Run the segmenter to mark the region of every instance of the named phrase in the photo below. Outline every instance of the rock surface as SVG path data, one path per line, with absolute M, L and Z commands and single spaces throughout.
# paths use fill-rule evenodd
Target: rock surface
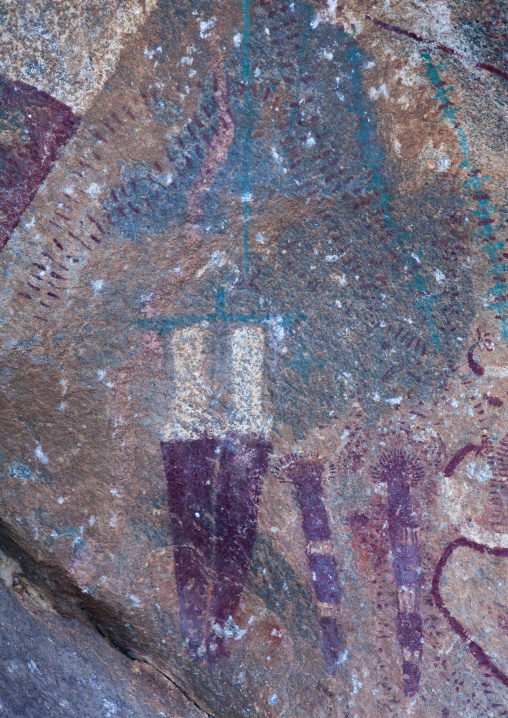
M 1 223 L 5 234 L 0 260 L 0 545 L 20 563 L 26 581 L 46 592 L 59 615 L 87 619 L 118 649 L 169 677 L 202 711 L 222 717 L 410 716 L 444 718 L 508 715 L 508 607 L 504 591 L 508 553 L 507 314 L 506 3 L 445 0 L 372 2 L 237 0 L 60 3 L 36 0 L 2 9 L 0 128 Z M 51 631 L 61 631 L 58 618 L 41 618 Z M 125 688 L 143 705 L 145 690 Z
M 0 714 L 9 718 L 56 718 L 60 716 L 70 718 L 111 718 L 115 716 L 138 718 L 152 718 L 157 715 L 173 718 L 204 718 L 205 714 L 198 710 L 163 676 L 146 664 L 140 664 L 121 654 L 90 626 L 74 618 L 65 619 L 57 615 L 32 586 L 28 585 L 19 572 L 19 567 L 2 555 L 0 565 L 2 578 L 7 584 L 0 581 Z

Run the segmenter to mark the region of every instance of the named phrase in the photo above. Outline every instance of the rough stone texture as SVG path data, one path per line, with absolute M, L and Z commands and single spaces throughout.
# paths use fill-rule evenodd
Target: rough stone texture
M 9 238 L 1 254 L 0 543 L 17 558 L 27 579 L 50 593 L 55 610 L 66 616 L 84 615 L 121 650 L 158 668 L 209 714 L 224 716 L 405 716 L 445 718 L 507 715 L 508 680 L 506 579 L 508 507 L 506 209 L 506 4 L 493 2 L 290 2 L 283 0 L 163 0 L 121 5 L 115 2 L 74 5 L 68 20 L 77 40 L 62 25 L 63 3 L 8 4 L 4 76 L 55 97 L 82 118 Z M 12 157 L 24 118 L 2 115 L 2 156 Z M 100 52 L 85 83 L 83 59 L 95 37 L 116 38 L 102 64 Z M 52 42 L 31 43 L 34 33 Z
M 2 556 L 0 567 L 2 577 L 14 591 L 9 591 L 4 583 L 0 581 L 0 714 L 9 718 L 64 718 L 112 718 L 118 716 L 137 718 L 152 718 L 157 715 L 172 718 L 204 718 L 204 714 L 198 710 L 166 679 L 149 666 L 131 660 L 106 643 L 104 638 L 91 627 L 76 619 L 59 617 L 33 586 L 28 585 L 19 572 L 19 566 Z

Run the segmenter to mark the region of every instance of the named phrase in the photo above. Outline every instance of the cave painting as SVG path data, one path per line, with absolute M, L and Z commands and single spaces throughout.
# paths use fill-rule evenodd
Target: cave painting
M 158 428 L 167 491 L 181 632 L 191 659 L 211 663 L 227 655 L 226 642 L 248 578 L 256 538 L 260 495 L 273 453 L 271 430 L 290 427 L 296 451 L 276 460 L 276 473 L 293 491 L 305 544 L 305 560 L 317 612 L 323 661 L 329 676 L 336 676 L 348 657 L 340 610 L 349 587 L 340 574 L 333 542 L 333 509 L 326 503 L 327 458 L 303 450 L 310 434 L 361 405 L 366 428 L 383 424 L 383 417 L 407 404 L 409 417 L 454 374 L 462 356 L 476 381 L 486 376 L 479 356 L 480 340 L 464 347 L 456 342 L 470 336 L 476 303 L 468 288 L 477 278 L 463 256 L 470 240 L 461 224 L 461 193 L 430 180 L 411 197 L 398 192 L 397 178 L 378 136 L 379 118 L 365 91 L 365 73 L 371 61 L 352 36 L 341 31 L 311 3 L 241 2 L 242 29 L 227 46 L 215 15 L 206 22 L 189 14 L 188 45 L 176 71 L 162 39 L 142 56 L 158 55 L 137 101 L 119 105 L 93 129 L 94 144 L 74 173 L 99 178 L 103 151 L 118 131 L 134 138 L 141 110 L 166 131 L 161 156 L 117 161 L 121 168 L 98 207 L 74 220 L 85 192 L 80 186 L 79 200 L 67 194 L 50 222 L 54 234 L 43 239 L 18 294 L 37 308 L 35 317 L 47 323 L 62 307 L 59 291 L 74 265 L 88 252 L 104 250 L 110 230 L 133 244 L 146 235 L 170 237 L 175 248 L 174 273 L 156 264 L 161 277 L 147 287 L 146 313 L 137 323 L 162 339 L 168 391 L 165 419 Z M 421 459 L 406 440 L 380 448 L 369 466 L 370 478 L 386 489 L 385 514 L 391 558 L 391 604 L 397 611 L 396 629 L 404 695 L 411 700 L 421 691 L 423 656 L 421 516 L 413 495 L 418 484 L 443 467 Z M 3 166 L 1 249 L 79 122 L 67 106 L 28 85 L 0 81 L 0 140 L 10 157 Z M 462 537 L 447 545 L 435 570 L 432 591 L 435 605 L 479 662 L 506 686 L 506 676 L 448 611 L 441 594 L 440 579 L 446 564 L 458 546 L 497 556 L 507 556 L 508 536 L 470 521 L 455 472 L 467 456 L 482 457 L 490 447 L 483 437 L 458 449 L 445 466 L 441 503 Z M 470 187 L 477 193 L 480 230 L 475 233 L 495 255 L 488 197 L 471 167 Z M 443 120 L 457 120 L 428 52 L 424 56 Z M 498 490 L 505 477 L 507 439 L 497 449 Z M 206 72 L 174 80 L 167 76 L 204 61 Z M 200 268 L 192 266 L 193 255 L 200 255 Z M 183 122 L 184 101 L 191 109 Z M 443 221 L 429 221 L 436 211 Z
M 328 673 L 333 676 L 337 674 L 339 666 L 346 658 L 345 638 L 339 622 L 339 614 L 341 598 L 341 589 L 333 549 L 332 533 L 325 503 L 323 480 L 327 468 L 320 456 L 289 455 L 277 465 L 277 472 L 294 486 L 298 506 L 301 513 L 302 527 L 306 542 L 307 561 L 316 602 L 318 606 L 320 627 L 322 634 L 322 651 Z M 328 471 L 333 472 L 333 467 L 328 467 Z
M 211 87 L 203 90 L 199 111 L 167 149 L 167 159 L 176 173 L 167 191 L 188 246 L 202 246 L 209 236 L 220 236 L 220 247 L 185 287 L 189 313 L 165 309 L 169 290 L 159 286 L 149 301 L 150 317 L 143 324 L 166 338 L 166 360 L 173 389 L 171 421 L 163 428 L 161 445 L 167 481 L 182 629 L 192 657 L 210 660 L 222 653 L 225 623 L 233 618 L 246 578 L 256 532 L 258 500 L 270 453 L 269 436 L 271 421 L 290 424 L 298 442 L 331 416 L 347 410 L 354 391 L 377 397 L 380 385 L 386 396 L 371 403 L 372 417 L 400 391 L 422 396 L 449 368 L 452 349 L 447 327 L 438 330 L 433 313 L 451 300 L 446 289 L 430 307 L 426 288 L 430 280 L 420 274 L 418 254 L 430 239 L 428 226 L 411 234 L 412 251 L 402 245 L 410 238 L 391 213 L 388 177 L 373 115 L 361 84 L 363 57 L 352 39 L 342 34 L 334 44 L 336 59 L 346 72 L 340 93 L 313 96 L 307 88 L 310 81 L 327 83 L 328 68 L 309 52 L 297 62 L 288 62 L 289 38 L 307 32 L 314 13 L 310 7 L 260 6 L 253 14 L 248 3 L 243 6 L 244 29 L 233 66 L 226 57 L 214 64 Z M 282 473 L 294 487 L 307 545 L 307 560 L 319 615 L 324 663 L 333 676 L 346 654 L 339 616 L 342 590 L 333 556 L 330 527 L 323 494 L 323 462 L 300 456 L 289 462 Z M 408 697 L 418 692 L 422 651 L 419 603 L 417 524 L 411 514 L 409 486 L 418 474 L 410 460 L 398 455 L 382 469 L 389 488 L 390 537 L 396 557 L 394 569 L 399 617 L 397 630 L 404 663 L 404 688 Z M 274 31 L 267 42 L 280 44 L 274 69 L 268 70 L 263 49 L 266 22 Z M 279 73 L 288 87 L 284 118 L 280 114 L 280 97 L 274 93 L 271 71 Z M 411 304 L 418 326 L 401 326 L 387 317 Z M 276 240 L 270 238 L 270 251 L 278 262 L 271 272 L 263 252 L 273 223 L 281 226 Z M 271 145 L 259 138 L 265 115 L 273 119 Z M 343 91 L 348 95 L 348 107 L 361 119 L 353 134 L 347 129 L 351 112 L 345 108 Z M 233 192 L 235 220 L 224 215 L 223 198 Z M 368 251 L 380 273 L 373 278 L 363 258 Z M 363 332 L 359 316 L 375 316 L 370 331 Z M 396 262 L 381 246 L 394 238 Z M 212 27 L 200 42 L 217 48 Z M 330 42 L 334 31 L 322 25 L 320 42 Z M 275 344 L 273 326 L 284 338 L 284 353 Z M 143 210 L 138 208 L 132 220 L 142 228 Z M 412 280 L 402 279 L 406 263 L 413 268 Z M 190 177 L 184 190 L 178 189 L 186 172 Z M 225 238 L 223 228 L 230 223 L 235 229 Z M 290 290 L 286 287 L 286 277 L 295 276 Z M 448 256 L 439 258 L 444 274 Z M 468 322 L 466 311 L 456 321 Z M 337 212 L 338 196 L 345 212 Z M 277 201 L 286 203 L 281 216 Z M 345 175 L 345 163 L 355 168 Z M 271 395 L 269 412 L 264 396 Z
M 414 696 L 418 693 L 420 681 L 420 668 L 423 652 L 423 632 L 422 619 L 419 612 L 421 596 L 421 571 L 418 541 L 419 518 L 411 497 L 411 486 L 423 478 L 423 468 L 421 462 L 406 450 L 397 447 L 383 453 L 374 472 L 377 480 L 388 485 L 388 503 L 387 508 L 391 549 L 393 558 L 393 570 L 397 600 L 397 633 L 403 661 L 403 669 L 404 691 L 407 696 Z
M 224 57 L 214 65 L 211 84 L 191 122 L 165 151 L 173 175 L 168 194 L 177 208 L 182 201 L 186 211 L 174 210 L 188 246 L 204 244 L 209 230 L 220 235 L 224 191 L 240 194 L 240 218 L 229 238 L 186 287 L 192 310 L 181 315 L 165 311 L 165 288 L 155 291 L 145 325 L 166 338 L 165 358 L 172 387 L 170 419 L 163 428 L 161 446 L 168 491 L 181 630 L 191 658 L 211 662 L 226 654 L 225 638 L 234 626 L 234 616 L 247 580 L 256 535 L 258 503 L 272 452 L 269 437 L 273 422 L 290 423 L 299 442 L 319 424 L 346 410 L 355 393 L 373 397 L 371 421 L 378 419 L 383 402 L 398 404 L 405 395 L 419 401 L 454 371 L 454 331 L 467 333 L 473 311 L 463 294 L 461 312 L 455 308 L 457 293 L 446 286 L 436 295 L 418 260 L 428 246 L 442 247 L 449 228 L 427 227 L 409 205 L 405 211 L 411 227 L 420 229 L 409 234 L 392 212 L 389 177 L 375 122 L 361 84 L 363 57 L 350 37 L 342 36 L 335 57 L 345 70 L 340 92 L 316 99 L 308 90 L 307 81 L 326 81 L 324 67 L 306 55 L 297 63 L 287 62 L 286 38 L 307 30 L 312 14 L 308 8 L 291 9 L 279 3 L 258 9 L 253 28 L 249 3 L 243 6 L 244 29 L 234 69 Z M 397 621 L 396 633 L 402 660 L 402 687 L 407 699 L 416 698 L 420 689 L 424 641 L 421 607 L 423 581 L 419 542 L 420 520 L 411 491 L 422 478 L 424 462 L 408 447 L 396 444 L 382 452 L 371 472 L 374 480 L 387 486 L 387 515 Z M 348 654 L 340 617 L 341 600 L 347 588 L 340 583 L 324 489 L 325 460 L 299 452 L 277 462 L 276 472 L 294 489 L 306 543 L 306 557 L 319 619 L 323 660 L 329 675 L 335 676 Z M 263 51 L 254 37 L 263 37 L 265 22 L 273 29 L 269 41 L 280 44 L 278 71 L 290 89 L 282 128 L 273 126 L 275 149 L 254 138 L 262 116 L 278 113 L 280 100 L 264 71 Z M 258 250 L 266 243 L 272 221 L 278 222 L 277 197 L 284 200 L 296 219 L 287 221 L 270 247 L 280 265 L 270 275 Z M 348 150 L 348 112 L 339 123 L 344 91 L 359 122 Z M 285 352 L 277 355 L 278 385 L 269 366 L 274 363 L 273 326 L 284 336 Z M 450 274 L 455 257 L 437 250 L 438 277 Z M 120 213 L 121 192 L 114 193 L 112 211 L 124 218 L 130 204 L 123 184 L 126 206 Z M 463 284 L 469 281 L 467 266 L 454 264 L 453 271 Z M 201 40 L 216 52 L 218 44 L 211 28 Z M 474 346 L 466 357 L 478 377 L 483 373 L 473 356 Z M 400 318 L 409 306 L 416 321 L 407 325 Z M 267 218 L 252 211 L 258 201 L 265 202 Z M 453 319 L 449 325 L 436 322 L 441 310 Z M 289 292 L 284 287 L 287 273 L 294 273 L 294 285 Z M 421 202 L 439 203 L 446 195 L 421 197 Z M 314 278 L 319 255 L 325 259 L 317 282 Z M 375 317 L 364 332 L 359 317 Z M 334 207 L 338 196 L 346 209 L 342 216 Z M 346 152 L 354 173 L 345 177 Z M 134 222 L 142 221 L 143 209 L 136 208 Z M 320 305 L 317 313 L 313 294 L 319 289 Z M 338 329 L 332 337 L 329 327 L 338 322 Z M 334 269 L 340 257 L 342 274 Z M 367 252 L 374 265 L 363 262 Z M 191 178 L 179 189 L 187 172 Z M 404 279 L 409 265 L 412 279 Z M 300 213 L 304 202 L 309 216 Z M 321 41 L 329 41 L 327 28 Z
M 214 660 L 225 652 L 224 641 L 228 621 L 232 621 L 246 580 L 256 534 L 258 502 L 271 448 L 266 438 L 271 421 L 263 412 L 262 382 L 264 351 L 264 331 L 260 326 L 230 327 L 228 357 L 214 356 L 216 362 L 225 361 L 232 376 L 230 404 L 226 425 L 220 426 L 220 417 L 214 422 L 213 402 L 214 391 L 206 377 L 204 336 L 212 334 L 196 326 L 174 332 L 171 343 L 175 380 L 175 393 L 172 420 L 164 429 L 165 437 L 161 444 L 168 490 L 168 500 L 172 527 L 175 573 L 180 606 L 181 626 L 191 657 Z
M 442 577 L 448 563 L 457 549 L 466 548 L 481 555 L 508 558 L 508 532 L 500 532 L 492 527 L 478 522 L 470 516 L 476 511 L 470 504 L 468 486 L 462 475 L 462 482 L 456 478 L 469 455 L 476 458 L 472 466 L 476 481 L 480 473 L 484 474 L 479 481 L 489 481 L 489 501 L 494 525 L 506 520 L 506 482 L 508 478 L 508 435 L 503 436 L 499 441 L 493 442 L 484 434 L 478 444 L 468 444 L 457 451 L 444 469 L 441 499 L 444 508 L 451 520 L 463 535 L 446 546 L 435 568 L 432 583 L 432 594 L 437 608 L 445 618 L 453 631 L 462 639 L 481 667 L 487 670 L 508 689 L 508 676 L 461 622 L 448 608 L 442 594 L 441 585 Z M 480 373 L 475 368 L 471 367 L 475 373 Z M 468 360 L 471 366 L 470 354 Z
M 51 169 L 57 157 L 57 151 L 71 139 L 79 124 L 79 119 L 68 106 L 48 94 L 22 82 L 13 82 L 0 76 L 0 252 L 19 222 L 22 215 Z M 36 292 L 40 288 L 31 286 Z

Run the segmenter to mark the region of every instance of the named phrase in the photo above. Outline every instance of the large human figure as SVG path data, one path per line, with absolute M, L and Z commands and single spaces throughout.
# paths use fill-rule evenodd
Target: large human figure
M 225 652 L 224 640 L 228 632 L 246 580 L 256 533 L 258 501 L 263 477 L 267 470 L 271 446 L 266 437 L 271 422 L 263 409 L 262 385 L 264 350 L 264 332 L 261 327 L 243 325 L 228 332 L 229 355 L 225 360 L 230 387 L 227 416 L 221 415 L 212 408 L 220 387 L 213 387 L 207 377 L 205 339 L 213 340 L 213 333 L 198 326 L 175 331 L 171 339 L 170 359 L 175 378 L 172 417 L 165 429 L 165 439 L 161 444 L 168 489 L 168 499 L 173 532 L 174 562 L 180 609 L 181 626 L 191 657 L 212 661 Z M 222 357 L 215 356 L 216 363 L 224 361 Z

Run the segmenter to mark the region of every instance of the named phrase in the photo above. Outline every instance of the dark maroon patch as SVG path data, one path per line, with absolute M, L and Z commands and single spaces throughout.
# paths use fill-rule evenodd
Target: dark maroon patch
M 474 351 L 477 345 L 478 344 L 474 344 L 473 346 L 469 348 L 467 355 L 468 364 L 470 369 L 474 373 L 478 376 L 483 376 L 485 370 L 474 358 Z
M 318 601 L 330 604 L 339 605 L 340 601 L 340 591 L 337 579 L 336 570 L 332 555 L 327 554 L 308 554 L 308 563 L 311 574 L 314 591 Z
M 222 629 L 229 618 L 234 616 L 246 581 L 256 535 L 258 504 L 263 479 L 268 469 L 269 455 L 271 451 L 271 444 L 262 440 L 242 438 L 223 442 L 221 446 L 215 505 L 215 578 L 212 595 L 211 612 L 212 621 Z M 210 633 L 209 658 L 217 657 L 224 653 L 224 643 L 220 632 Z
M 320 624 L 322 636 L 322 649 L 327 671 L 331 675 L 336 675 L 341 660 L 344 656 L 344 641 L 342 637 L 340 628 L 335 617 L 331 616 L 322 616 L 320 619 Z
M 420 669 L 418 664 L 412 661 L 403 660 L 403 679 L 405 695 L 409 697 L 414 696 L 418 693 L 420 682 Z
M 493 406 L 497 408 L 503 406 L 504 402 L 500 398 L 496 397 L 488 397 L 487 400 L 489 405 Z
M 175 574 L 180 607 L 180 619 L 182 632 L 186 640 L 190 655 L 197 660 L 200 656 L 198 650 L 204 645 L 208 607 L 207 602 L 210 575 L 213 569 L 213 503 L 212 498 L 215 451 L 219 442 L 213 438 L 206 437 L 197 440 L 161 442 L 168 489 L 168 499 L 173 535 Z
M 232 438 L 221 443 L 214 437 L 204 437 L 197 440 L 161 442 L 161 446 L 168 488 L 168 500 L 173 537 L 175 573 L 180 607 L 180 624 L 190 655 L 196 660 L 205 658 L 210 661 L 226 653 L 224 646 L 225 623 L 235 614 L 246 581 L 256 535 L 258 502 L 263 478 L 267 470 L 271 445 L 264 441 L 246 437 Z
M 482 445 L 468 444 L 457 451 L 447 465 L 444 470 L 444 477 L 451 477 L 457 467 L 464 458 L 471 452 L 476 451 L 477 455 L 479 454 L 482 449 Z
M 322 463 L 316 460 L 298 459 L 287 468 L 287 475 L 294 484 L 297 494 L 297 499 L 302 515 L 302 525 L 307 541 L 324 540 L 332 539 L 328 518 L 324 504 L 322 483 L 323 467 Z
M 68 142 L 79 125 L 80 120 L 69 107 L 48 94 L 22 82 L 12 82 L 0 76 L 0 250 L 4 247 L 26 208 L 32 200 L 57 158 L 57 150 Z

